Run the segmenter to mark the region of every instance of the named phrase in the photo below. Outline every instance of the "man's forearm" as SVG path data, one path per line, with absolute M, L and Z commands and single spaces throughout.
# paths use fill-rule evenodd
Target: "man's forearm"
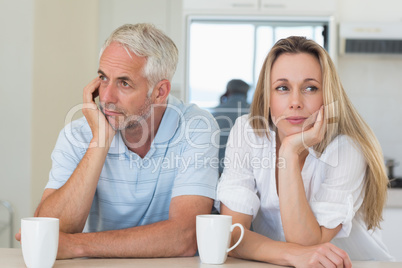
M 36 211 L 35 216 L 42 216 L 55 217 L 60 219 L 60 229 L 62 232 L 71 233 L 81 232 L 84 226 L 91 207 L 96 188 L 99 178 L 109 147 L 100 148 L 99 146 L 94 148 L 89 148 L 73 173 L 66 183 L 59 189 L 52 192 L 48 196 L 44 196 L 41 203 Z
M 185 256 L 193 256 L 196 252 L 196 215 L 205 214 L 211 211 L 213 200 L 207 197 L 186 195 L 188 196 L 179 196 L 172 198 L 169 210 L 169 219 L 151 224 L 119 230 L 93 233 L 83 233 L 67 235 L 61 235 L 58 257 L 61 258 L 90 257 L 162 257 Z
M 193 256 L 196 252 L 196 242 L 195 227 L 183 226 L 172 220 L 167 220 L 148 225 L 119 230 L 91 233 L 83 233 L 66 235 L 65 239 L 66 243 L 60 244 L 59 249 L 58 258 L 95 257 L 163 257 L 186 256 Z

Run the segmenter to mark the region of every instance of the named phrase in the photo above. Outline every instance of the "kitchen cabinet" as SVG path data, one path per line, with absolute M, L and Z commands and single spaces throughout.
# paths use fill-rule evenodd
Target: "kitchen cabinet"
M 402 221 L 402 189 L 388 189 L 388 198 L 386 206 L 383 213 L 383 217 L 384 221 L 381 223 L 383 240 L 392 255 L 395 257 L 396 261 L 402 261 L 402 231 L 401 227 Z
M 204 1 L 196 0 L 183 0 L 183 9 L 187 11 L 195 11 L 199 12 L 208 11 L 208 12 L 215 11 L 226 13 L 230 12 L 239 13 L 254 13 L 261 14 L 284 15 L 331 15 L 336 11 L 337 5 L 336 0 L 307 0 L 303 1 L 295 0 L 202 0 Z
M 336 10 L 336 0 L 308 0 L 304 1 L 296 0 L 261 0 L 261 5 L 260 7 L 262 11 L 272 12 L 274 11 L 281 12 L 285 11 L 286 12 L 291 12 L 297 14 L 309 13 L 310 14 L 330 14 Z
M 203 1 L 197 0 L 184 0 L 183 3 L 183 8 L 186 10 L 193 9 L 200 10 L 210 10 L 212 9 L 217 10 L 215 9 L 224 10 L 234 10 L 238 9 L 245 10 L 257 10 L 259 6 L 258 0 L 201 0 Z

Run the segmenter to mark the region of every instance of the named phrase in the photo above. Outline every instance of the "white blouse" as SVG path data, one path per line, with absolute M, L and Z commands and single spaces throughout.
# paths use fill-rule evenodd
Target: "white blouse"
M 342 228 L 331 242 L 346 251 L 352 260 L 375 260 L 379 261 L 392 260 L 385 245 L 381 242 L 381 236 L 378 230 L 368 231 L 359 209 L 363 201 L 364 191 L 363 185 L 366 163 L 361 151 L 348 136 L 339 135 L 327 147 L 322 155 L 318 159 L 314 151 L 311 147 L 301 173 L 308 202 L 320 226 L 332 229 L 342 223 Z M 253 230 L 274 240 L 285 241 L 279 206 L 279 200 L 276 189 L 275 170 L 275 164 L 279 167 L 286 164 L 281 158 L 276 164 L 276 151 L 275 132 L 270 130 L 270 141 L 265 135 L 261 137 L 255 134 L 249 122 L 248 115 L 243 115 L 237 119 L 230 133 L 226 149 L 225 160 L 225 168 L 219 182 L 217 190 L 217 201 L 215 205 L 219 210 L 219 202 L 224 203 L 230 210 L 253 216 Z

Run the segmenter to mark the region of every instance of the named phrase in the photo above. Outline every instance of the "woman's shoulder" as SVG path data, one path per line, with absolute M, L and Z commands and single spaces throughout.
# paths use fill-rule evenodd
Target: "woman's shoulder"
M 330 151 L 333 150 L 342 148 L 343 150 L 347 149 L 352 151 L 361 152 L 361 149 L 360 144 L 359 144 L 349 136 L 347 135 L 341 134 L 337 136 L 336 136 L 332 142 L 327 146 L 326 150 Z
M 273 140 L 274 142 L 275 137 L 275 133 L 270 127 L 269 130 L 269 134 L 270 138 L 268 140 L 267 134 L 262 132 L 260 136 L 253 128 L 251 124 L 250 114 L 244 114 L 246 115 L 239 116 L 236 120 L 234 125 L 232 129 L 233 135 L 240 137 L 249 141 L 256 142 L 254 143 L 261 144 L 271 144 Z
M 328 145 L 322 154 L 318 158 L 322 162 L 330 165 L 331 166 L 338 166 L 339 162 L 344 160 L 349 159 L 355 161 L 360 161 L 364 162 L 364 156 L 362 151 L 360 145 L 355 142 L 352 138 L 346 135 L 341 134 L 334 138 L 332 142 Z

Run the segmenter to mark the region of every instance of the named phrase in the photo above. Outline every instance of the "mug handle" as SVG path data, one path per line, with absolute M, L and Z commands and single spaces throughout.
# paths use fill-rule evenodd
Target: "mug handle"
M 236 223 L 232 225 L 231 224 L 231 228 L 230 231 L 232 232 L 235 227 L 239 227 L 241 229 L 241 233 L 240 237 L 236 243 L 232 247 L 227 250 L 227 252 L 229 252 L 239 245 L 243 238 L 244 234 L 244 228 L 240 223 Z

